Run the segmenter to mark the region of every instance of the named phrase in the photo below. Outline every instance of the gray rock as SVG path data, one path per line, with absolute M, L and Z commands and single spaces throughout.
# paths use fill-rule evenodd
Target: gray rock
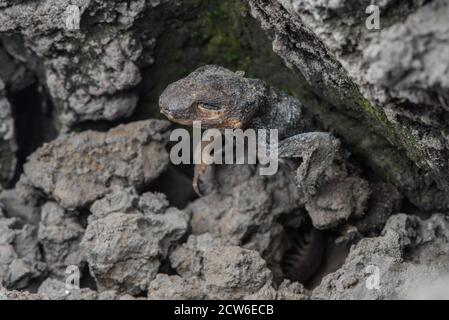
M 2 45 L 0 45 L 0 79 L 2 79 L 6 87 L 13 92 L 16 92 L 24 89 L 35 82 L 35 77 L 32 71 L 25 64 L 24 60 L 31 57 L 27 57 L 24 58 L 18 50 L 22 51 L 23 48 L 18 49 L 17 42 L 17 37 L 2 35 L 0 38 Z
M 210 299 L 240 299 L 247 295 L 253 294 L 272 281 L 272 275 L 266 265 L 266 263 L 257 252 L 236 246 L 227 246 L 223 247 L 216 247 L 206 253 L 204 259 L 204 276 L 206 289 Z
M 72 213 L 65 212 L 65 210 L 57 204 L 53 202 L 48 202 L 42 207 L 41 216 L 41 220 L 39 224 L 38 239 L 42 245 L 45 256 L 46 262 L 51 273 L 55 276 L 61 279 L 66 277 L 65 271 L 67 267 L 73 265 L 78 267 L 82 267 L 83 254 L 79 247 L 82 238 L 85 230 L 80 224 L 76 216 Z
M 356 221 L 352 221 L 359 232 L 365 236 L 378 236 L 383 229 L 389 217 L 393 214 L 399 212 L 402 201 L 402 196 L 393 185 L 386 183 L 371 183 L 372 192 L 367 207 L 367 212 L 364 217 Z
M 266 261 L 261 258 L 258 252 L 233 245 L 228 240 L 214 236 L 209 233 L 198 235 L 191 235 L 187 242 L 177 247 L 169 256 L 171 265 L 176 271 L 178 276 L 159 275 L 149 286 L 149 299 L 269 299 L 303 299 L 307 297 L 302 286 L 298 283 L 290 285 L 288 280 L 283 281 L 277 289 L 273 283 L 273 276 L 271 271 L 267 268 Z
M 66 129 L 78 122 L 90 120 L 113 120 L 129 116 L 134 111 L 137 101 L 137 85 L 141 82 L 140 67 L 153 63 L 152 54 L 156 35 L 154 30 L 143 30 L 138 23 L 144 14 L 151 12 L 154 8 L 167 1 L 145 1 L 141 0 L 108 2 L 86 0 L 68 1 L 45 0 L 41 1 L 8 2 L 3 4 L 0 13 L 0 32 L 8 34 L 20 34 L 26 47 L 39 57 L 40 64 L 44 66 L 44 73 L 41 77 L 46 83 L 53 101 L 57 109 L 62 127 Z M 67 29 L 68 5 L 76 5 L 80 12 L 80 28 L 73 30 Z
M 306 292 L 300 283 L 291 284 L 289 280 L 284 280 L 277 289 L 273 283 L 273 276 L 271 271 L 267 268 L 266 261 L 261 258 L 258 252 L 233 245 L 228 240 L 213 236 L 209 232 L 198 236 L 191 235 L 187 242 L 176 248 L 169 257 L 171 265 L 177 272 L 177 276 L 158 275 L 156 279 L 150 283 L 149 292 L 149 298 L 156 299 L 267 299 L 306 299 Z
M 193 214 L 192 223 L 192 229 L 193 233 L 198 234 L 206 232 L 211 232 L 218 235 L 227 236 L 238 241 L 244 238 L 252 227 L 256 227 L 263 229 L 262 224 L 271 226 L 276 216 L 270 215 L 270 210 L 271 202 L 270 195 L 265 191 L 264 180 L 254 177 L 233 189 L 232 196 L 224 197 L 220 194 L 215 194 L 208 197 L 199 199 L 189 206 L 192 210 Z M 222 205 L 213 207 L 214 203 Z M 263 232 L 269 230 L 260 230 Z
M 148 298 L 152 300 L 193 300 L 212 299 L 213 296 L 209 297 L 205 281 L 196 277 L 190 278 L 183 278 L 177 275 L 171 276 L 164 274 L 159 274 L 150 284 L 149 289 Z M 254 293 L 245 295 L 242 299 L 249 300 L 303 300 L 308 298 L 302 286 L 298 283 L 292 283 L 287 280 L 281 284 L 277 291 L 269 284 L 264 285 L 261 289 Z M 233 299 L 239 299 L 243 293 L 239 291 L 236 295 L 232 294 L 229 296 Z M 223 299 L 221 297 L 217 299 Z
M 205 233 L 200 235 L 191 235 L 185 243 L 175 248 L 169 257 L 171 267 L 176 270 L 177 273 L 184 278 L 192 278 L 201 276 L 204 268 L 204 259 L 205 253 L 213 248 L 225 245 L 228 243 L 226 240 L 216 237 L 209 233 Z
M 300 75 L 300 81 L 306 82 L 322 101 L 320 107 L 310 111 L 316 114 L 325 126 L 333 129 L 365 164 L 386 181 L 391 181 L 410 202 L 425 211 L 446 210 L 449 204 L 447 176 L 449 172 L 448 159 L 449 154 L 445 133 L 447 124 L 443 120 L 447 111 L 447 96 L 444 92 L 447 80 L 442 76 L 447 70 L 447 11 L 449 6 L 445 0 L 428 2 L 420 0 L 406 2 L 384 1 L 377 4 L 380 8 L 381 30 L 369 30 L 364 23 L 368 17 L 364 10 L 373 2 L 366 0 L 356 1 L 338 0 L 334 1 L 288 0 L 266 1 L 249 0 L 253 15 L 261 21 L 263 28 L 273 35 L 273 50 L 284 59 L 286 64 Z
M 47 265 L 44 263 L 39 250 L 37 238 L 37 229 L 33 226 L 29 224 L 22 224 L 18 218 L 6 218 L 5 213 L 0 210 L 0 284 L 9 289 L 21 289 L 25 288 L 34 280 L 43 275 Z
M 313 298 L 318 299 L 405 299 L 429 294 L 432 290 L 423 288 L 423 286 L 429 287 L 437 281 L 445 281 L 449 270 L 449 255 L 447 250 L 449 235 L 449 221 L 444 215 L 434 214 L 431 218 L 424 220 L 412 215 L 399 214 L 391 217 L 388 221 L 382 236 L 375 238 L 365 238 L 352 248 L 343 266 L 335 272 L 326 276 L 321 283 L 313 292 Z M 375 279 L 379 280 L 377 288 Z
M 27 291 L 22 291 L 8 290 L 0 286 L 0 300 L 131 300 L 135 298 L 129 295 L 121 295 L 114 291 L 107 291 L 100 293 L 87 288 L 75 289 L 67 290 L 65 283 L 55 279 L 47 278 L 40 286 L 37 293 L 31 293 Z
M 128 187 L 126 186 L 143 187 L 156 179 L 168 166 L 168 154 L 165 149 L 167 138 L 169 123 L 162 120 L 149 120 L 118 126 L 105 133 L 92 131 L 87 131 L 76 134 L 62 135 L 52 142 L 45 144 L 30 156 L 29 160 L 24 167 L 24 182 L 41 191 L 49 197 L 55 199 L 63 208 L 73 210 L 91 204 L 92 202 L 108 193 L 114 185 Z
M 121 295 L 116 292 L 112 290 L 99 293 L 95 291 L 88 288 L 72 289 L 68 290 L 65 283 L 55 279 L 49 278 L 40 285 L 38 290 L 38 294 L 41 300 L 47 300 L 130 300 L 135 298 L 129 295 Z
M 7 213 L 8 211 L 8 217 L 12 217 L 17 218 L 24 222 L 28 223 L 34 226 L 38 225 L 40 218 L 40 207 L 38 199 L 35 197 L 37 196 L 34 190 L 28 186 L 17 183 L 14 189 L 0 190 L 0 202 L 4 208 Z
M 362 67 L 359 72 L 360 82 L 364 81 L 364 91 L 367 96 L 378 105 L 382 105 L 389 120 L 399 128 L 407 128 L 418 147 L 424 153 L 426 166 L 446 177 L 449 170 L 447 162 L 449 154 L 449 140 L 444 133 L 447 129 L 447 123 L 443 120 L 449 112 L 449 81 L 447 75 L 449 71 L 449 23 L 447 19 L 449 12 L 449 4 L 445 1 L 438 0 L 423 6 L 407 16 L 402 21 L 383 28 L 376 36 L 364 46 L 359 58 Z M 438 181 L 447 184 L 447 179 L 443 178 Z M 424 1 L 413 1 L 419 3 Z
M 183 278 L 176 275 L 170 276 L 166 274 L 158 274 L 154 280 L 150 284 L 148 288 L 148 299 L 153 300 L 200 300 L 206 298 L 205 285 L 203 280 L 195 277 Z
M 128 199 L 133 197 L 133 190 L 124 191 L 117 190 L 92 206 L 93 213 L 89 218 L 88 225 L 83 239 L 82 244 L 91 273 L 95 278 L 99 291 L 112 290 L 136 295 L 146 290 L 149 282 L 155 278 L 162 263 L 167 257 L 171 248 L 183 237 L 187 230 L 189 218 L 189 213 L 171 207 L 167 207 L 167 203 L 160 200 L 160 196 L 149 193 L 142 195 L 141 199 L 132 210 L 127 200 L 115 202 L 117 198 L 123 199 L 123 192 L 132 193 Z M 117 192 L 122 194 L 117 196 Z
M 266 286 L 254 294 L 250 295 L 244 297 L 245 300 L 309 300 L 309 295 L 304 288 L 303 285 L 298 282 L 292 282 L 289 280 L 284 280 L 277 289 L 277 290 L 270 286 Z
M 285 224 L 297 229 L 302 223 L 306 214 L 302 211 L 303 199 L 296 186 L 293 171 L 288 167 L 273 176 L 261 176 L 255 173 L 239 176 L 245 166 L 215 166 L 215 181 L 218 181 L 218 189 L 191 203 L 188 207 L 192 212 L 191 228 L 193 234 L 210 233 L 215 236 L 224 239 L 230 243 L 259 252 L 267 261 L 277 280 L 282 277 L 279 266 L 284 250 L 283 244 L 285 233 L 281 219 L 285 218 Z M 211 182 L 205 181 L 206 187 Z M 222 181 L 221 177 L 229 177 Z
M 55 279 L 48 278 L 41 284 L 38 290 L 38 294 L 45 300 L 96 300 L 98 295 L 97 292 L 87 288 L 79 289 L 74 289 L 68 290 L 66 286 L 65 282 L 60 281 Z
M 0 283 L 0 301 L 3 300 L 41 300 L 41 296 L 37 294 L 35 294 L 25 291 L 8 290 L 4 288 L 3 288 Z
M 149 284 L 149 299 L 262 299 L 267 298 L 274 299 L 278 298 L 297 299 L 303 291 L 301 284 L 290 286 L 285 283 L 281 284 L 278 291 L 274 288 L 272 272 L 267 268 L 265 260 L 256 251 L 229 244 L 225 239 L 218 238 L 207 233 L 199 236 L 191 235 L 186 243 L 176 248 L 170 256 L 171 265 L 179 275 L 171 276 L 160 274 Z

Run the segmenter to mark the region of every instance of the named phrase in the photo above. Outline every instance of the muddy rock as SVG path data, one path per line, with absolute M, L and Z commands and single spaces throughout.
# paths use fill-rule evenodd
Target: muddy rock
M 27 67 L 22 58 L 19 60 L 14 58 L 18 48 L 14 44 L 14 39 L 17 39 L 13 36 L 0 35 L 0 39 L 3 45 L 0 45 L 0 79 L 2 79 L 6 87 L 13 92 L 21 90 L 32 84 L 35 80 L 34 74 Z
M 271 286 L 265 286 L 257 292 L 251 295 L 245 296 L 244 299 L 249 300 L 308 300 L 309 296 L 303 285 L 298 282 L 292 282 L 289 280 L 284 280 L 276 290 Z
M 360 54 L 362 69 L 359 73 L 360 81 L 364 81 L 364 91 L 377 105 L 382 105 L 389 120 L 399 128 L 406 127 L 422 152 L 425 159 L 425 165 L 440 174 L 437 182 L 447 185 L 447 179 L 441 177 L 446 177 L 449 169 L 447 162 L 449 151 L 449 142 L 446 134 L 447 124 L 444 120 L 448 114 L 449 97 L 448 93 L 449 83 L 447 76 L 449 69 L 448 47 L 449 39 L 448 33 L 449 23 L 446 18 L 449 13 L 449 4 L 445 1 L 439 0 L 424 5 L 408 15 L 403 17 L 403 21 L 382 28 L 374 38 L 365 46 Z M 422 4 L 424 1 L 414 1 Z
M 28 223 L 34 226 L 38 225 L 40 218 L 40 206 L 37 200 L 36 196 L 35 191 L 26 186 L 16 184 L 16 188 L 0 191 L 0 202 L 10 218 L 17 218 L 24 223 Z
M 76 214 L 67 212 L 57 204 L 53 202 L 48 202 L 42 208 L 38 234 L 39 241 L 42 245 L 45 256 L 45 261 L 47 262 L 49 270 L 53 275 L 62 278 L 66 277 L 65 271 L 67 267 L 73 265 L 78 267 L 82 267 L 83 254 L 79 246 L 81 240 L 84 234 L 85 229 L 82 227 Z
M 31 293 L 27 291 L 8 290 L 4 288 L 3 288 L 0 283 L 0 300 L 41 300 L 42 298 L 40 295 Z
M 0 210 L 0 284 L 9 289 L 22 289 L 28 286 L 30 282 L 40 277 L 45 271 L 46 267 L 39 250 L 37 236 L 37 228 L 29 224 L 24 224 L 17 218 L 8 218 L 5 211 Z
M 206 298 L 205 285 L 204 281 L 196 277 L 190 277 L 184 278 L 177 275 L 158 274 L 154 280 L 150 284 L 148 288 L 148 299 L 153 300 L 200 300 Z
M 343 0 L 333 1 L 285 0 L 269 1 L 249 0 L 253 16 L 260 20 L 263 28 L 273 36 L 273 49 L 323 101 L 322 109 L 312 110 L 325 125 L 333 129 L 378 176 L 392 182 L 409 201 L 425 211 L 446 210 L 448 206 L 448 194 L 447 179 L 441 179 L 448 175 L 448 145 L 445 137 L 446 125 L 443 120 L 447 112 L 447 96 L 443 93 L 447 82 L 442 76 L 447 68 L 447 12 L 449 5 L 443 0 L 430 2 L 419 0 L 406 2 L 384 1 L 378 4 L 380 11 L 380 30 L 366 28 L 368 0 L 355 2 Z
M 67 290 L 66 283 L 55 279 L 47 278 L 41 285 L 38 290 L 38 294 L 44 299 L 55 300 L 95 300 L 97 297 L 97 292 L 86 288 L 80 289 Z
M 130 300 L 135 298 L 129 295 L 119 295 L 115 290 L 106 291 L 99 293 L 96 291 L 88 288 L 72 289 L 68 290 L 65 282 L 60 281 L 55 279 L 48 278 L 41 285 L 38 290 L 38 294 L 41 300 L 47 300 Z
M 259 165 L 208 165 L 205 172 L 201 177 L 201 184 L 203 191 L 203 195 L 215 193 L 227 195 L 234 193 L 233 189 L 246 183 L 250 180 L 262 179 L 264 183 L 266 191 L 271 195 L 273 201 L 272 208 L 275 214 L 293 211 L 298 208 L 304 205 L 304 196 L 296 186 L 293 172 L 295 168 L 296 162 L 281 158 L 278 172 L 272 176 L 265 176 L 261 177 L 258 173 Z
M 169 257 L 171 267 L 176 270 L 177 274 L 185 278 L 200 276 L 203 272 L 204 265 L 204 256 L 207 251 L 220 246 L 226 245 L 227 241 L 221 238 L 216 237 L 209 233 L 205 233 L 200 235 L 191 235 L 185 243 L 175 248 Z
M 121 295 L 112 290 L 99 293 L 96 291 L 86 288 L 67 290 L 66 283 L 55 279 L 47 278 L 40 286 L 37 293 L 32 293 L 25 291 L 6 290 L 0 286 L 0 300 L 131 300 L 136 298 L 129 295 Z
M 399 214 L 391 217 L 388 221 L 382 236 L 374 238 L 365 238 L 352 248 L 343 266 L 337 271 L 326 276 L 321 283 L 313 292 L 313 298 L 320 299 L 404 299 L 431 294 L 432 290 L 428 290 L 423 287 L 430 287 L 438 281 L 447 281 L 449 255 L 447 249 L 449 234 L 449 221 L 444 215 L 434 214 L 431 218 L 424 220 L 412 215 Z
M 241 248 L 237 246 L 228 246 L 224 247 L 218 247 L 209 251 L 205 254 L 204 269 L 204 277 L 209 299 L 240 299 L 247 295 L 258 291 L 268 282 L 272 282 L 272 274 L 266 266 L 266 263 L 257 252 Z
M 92 276 L 94 276 L 100 292 L 113 289 L 123 293 L 138 294 L 147 289 L 148 282 L 155 278 L 162 263 L 167 257 L 171 248 L 183 237 L 187 230 L 189 218 L 189 213 L 168 206 L 166 201 L 162 200 L 160 195 L 149 193 L 143 194 L 139 199 L 132 189 L 122 190 L 118 189 L 92 205 L 92 211 L 82 243 Z
M 149 291 L 149 299 L 155 300 L 172 299 L 180 300 L 199 299 L 210 299 L 205 285 L 205 281 L 197 278 L 182 278 L 178 276 L 169 276 L 165 274 L 158 274 L 157 278 L 150 284 Z M 307 297 L 303 293 L 301 285 L 297 288 L 284 288 L 284 283 L 279 290 L 279 292 L 270 285 L 267 284 L 255 293 L 245 295 L 242 299 L 240 293 L 234 297 L 233 295 L 228 296 L 228 299 L 262 300 L 274 300 L 278 299 L 293 300 L 305 299 Z
M 226 244 L 225 241 L 210 234 L 205 234 L 198 236 L 191 235 L 188 241 L 172 253 L 170 257 L 170 262 L 180 275 L 176 276 L 170 276 L 159 274 L 155 280 L 150 283 L 149 290 L 149 297 L 155 299 L 169 298 L 192 299 L 240 299 L 247 295 L 257 292 L 265 286 L 271 286 L 272 280 L 272 273 L 266 266 L 265 262 L 256 251 L 245 249 L 237 246 Z
M 368 202 L 366 215 L 360 219 L 352 222 L 359 232 L 365 236 L 378 236 L 383 229 L 389 217 L 393 214 L 399 212 L 403 197 L 394 186 L 388 183 L 374 183 L 370 185 L 372 189 L 371 196 Z
M 235 245 L 240 245 L 247 249 L 256 250 L 267 260 L 277 279 L 282 275 L 278 265 L 283 253 L 284 224 L 297 229 L 302 223 L 306 214 L 302 209 L 303 199 L 295 184 L 294 171 L 287 167 L 274 176 L 260 176 L 250 169 L 243 169 L 243 166 L 215 167 L 215 178 L 218 183 L 217 190 L 191 203 L 188 207 L 192 212 L 191 228 L 193 234 L 209 233 L 226 240 Z M 238 175 L 243 170 L 248 174 Z M 227 177 L 222 181 L 220 177 Z M 227 180 L 231 185 L 225 184 Z M 280 221 L 285 218 L 283 223 Z M 208 182 L 204 183 L 208 186 Z
M 270 196 L 264 189 L 264 184 L 263 180 L 253 176 L 248 182 L 238 186 L 233 190 L 232 196 L 227 197 L 220 194 L 213 194 L 207 197 L 199 199 L 189 206 L 193 212 L 192 223 L 193 233 L 198 234 L 208 232 L 233 239 L 238 243 L 248 232 L 251 225 L 261 227 L 260 220 L 264 219 L 268 219 L 266 226 L 271 225 L 274 220 L 275 216 L 270 216 L 270 211 L 271 201 Z M 222 204 L 214 209 L 212 203 Z M 263 232 L 268 230 L 260 230 Z M 251 190 L 257 190 L 256 192 Z
M 313 197 L 307 202 L 306 207 L 313 224 L 316 229 L 326 229 L 334 227 L 343 222 L 348 221 L 351 217 L 358 218 L 364 215 L 367 207 L 367 203 L 371 191 L 367 181 L 359 177 L 346 177 L 345 179 L 332 182 L 320 188 L 319 193 Z
M 58 111 L 61 124 L 63 129 L 81 121 L 98 120 L 113 120 L 131 115 L 137 104 L 137 87 L 141 80 L 140 68 L 153 62 L 152 54 L 155 43 L 155 35 L 153 30 L 142 31 L 136 24 L 143 16 L 166 1 L 146 1 L 140 0 L 107 2 L 86 0 L 68 1 L 46 0 L 3 4 L 0 13 L 0 32 L 20 34 L 25 47 L 38 57 L 43 70 L 41 76 L 46 85 Z M 20 60 L 20 56 L 15 56 L 16 60 Z
M 167 168 L 169 159 L 165 147 L 169 123 L 161 120 L 148 120 L 118 126 L 107 132 L 86 131 L 76 134 L 62 135 L 55 140 L 42 146 L 30 157 L 24 168 L 25 175 L 24 182 L 44 193 L 58 202 L 63 208 L 73 210 L 88 205 L 109 192 L 114 185 L 125 186 L 143 187 L 158 177 Z
M 170 256 L 171 265 L 179 275 L 169 276 L 165 274 L 160 274 L 151 282 L 148 290 L 150 299 L 302 299 L 306 298 L 305 292 L 302 286 L 298 283 L 293 284 L 286 280 L 276 290 L 273 281 L 273 275 L 267 267 L 266 262 L 256 251 L 229 244 L 223 239 L 218 238 L 207 233 L 197 236 L 191 235 L 186 243 L 176 248 Z

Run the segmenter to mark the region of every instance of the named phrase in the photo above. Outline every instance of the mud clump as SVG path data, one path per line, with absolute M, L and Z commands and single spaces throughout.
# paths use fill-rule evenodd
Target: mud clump
M 183 237 L 187 230 L 189 218 L 189 213 L 168 206 L 164 196 L 159 194 L 145 193 L 139 198 L 132 190 L 117 190 L 94 203 L 91 208 L 92 214 L 89 218 L 88 227 L 81 243 L 91 272 L 95 279 L 100 291 L 111 289 L 136 295 L 145 290 L 148 284 L 157 274 L 162 261 L 166 259 L 170 249 Z
M 449 255 L 447 251 L 449 222 L 446 215 L 436 214 L 424 221 L 413 215 L 398 214 L 391 217 L 388 221 L 380 237 L 362 239 L 358 244 L 353 247 L 343 266 L 336 272 L 325 277 L 319 287 L 314 290 L 312 297 L 319 299 L 408 299 L 419 296 L 423 297 L 432 291 L 422 288 L 423 284 L 428 286 L 437 281 L 447 281 Z M 379 280 L 378 283 L 371 282 Z
M 67 212 L 55 202 L 48 202 L 42 206 L 41 213 L 41 219 L 39 224 L 38 239 L 42 246 L 43 251 L 45 255 L 45 260 L 52 275 L 64 280 L 66 276 L 65 272 L 67 267 L 71 265 L 82 267 L 83 263 L 83 255 L 79 246 L 85 231 L 76 214 L 77 213 Z
M 168 137 L 169 122 L 161 120 L 150 120 L 119 126 L 105 133 L 101 132 L 88 131 L 78 134 L 62 135 L 52 142 L 45 144 L 34 153 L 24 167 L 23 183 L 45 193 L 58 202 L 62 207 L 72 210 L 89 205 L 94 201 L 108 193 L 114 185 L 123 186 L 143 187 L 149 184 L 154 180 L 167 168 L 169 160 L 165 147 Z
M 21 289 L 25 288 L 34 280 L 43 275 L 47 267 L 42 258 L 38 245 L 37 232 L 37 228 L 29 224 L 22 224 L 18 218 L 10 218 L 6 217 L 4 211 L 0 209 L 0 228 L 1 232 L 0 241 L 0 257 L 2 257 L 0 264 L 0 282 L 5 287 L 9 289 Z

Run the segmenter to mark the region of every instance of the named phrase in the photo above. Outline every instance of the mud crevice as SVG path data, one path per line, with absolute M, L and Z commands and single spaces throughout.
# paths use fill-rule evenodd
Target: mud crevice
M 23 166 L 27 160 L 28 156 L 31 154 L 44 143 L 53 140 L 57 135 L 57 131 L 54 125 L 53 112 L 53 107 L 41 88 L 37 82 L 19 91 L 13 92 L 9 92 L 8 98 L 12 106 L 12 110 L 15 123 L 16 134 L 16 138 L 18 149 L 16 153 L 17 161 L 16 171 L 12 182 L 12 186 L 19 180 L 20 176 L 23 172 Z

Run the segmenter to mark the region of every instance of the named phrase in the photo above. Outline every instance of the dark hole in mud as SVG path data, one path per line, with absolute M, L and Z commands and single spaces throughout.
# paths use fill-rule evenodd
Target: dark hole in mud
M 242 237 L 241 242 L 240 241 L 241 246 L 245 246 L 247 244 L 251 241 L 253 236 L 257 231 L 257 227 L 255 226 L 251 227 L 249 227 L 247 233 Z
M 424 220 L 430 217 L 431 215 L 431 213 L 426 212 L 421 209 L 420 209 L 413 204 L 406 198 L 404 198 L 400 209 L 398 212 L 401 212 L 418 216 L 419 217 Z
M 148 296 L 148 290 L 144 290 L 142 291 L 138 294 L 137 294 L 133 297 L 140 298 L 147 298 Z
M 281 266 L 285 277 L 293 281 L 297 281 L 305 285 L 307 285 L 317 271 L 321 264 L 326 250 L 326 233 L 312 227 L 310 221 L 306 221 L 299 229 L 287 230 L 287 235 L 288 247 L 283 256 Z
M 88 288 L 92 290 L 97 290 L 97 286 L 96 283 L 95 278 L 93 278 L 89 271 L 89 267 L 87 262 L 81 269 L 80 288 Z
M 178 275 L 176 271 L 176 270 L 171 267 L 170 262 L 167 258 L 166 260 L 162 261 L 161 265 L 160 265 L 158 273 L 160 273 L 170 275 Z
M 306 288 L 313 289 L 319 285 L 325 276 L 336 271 L 341 267 L 342 267 L 349 253 L 350 248 L 353 243 L 344 242 L 340 243 L 335 242 L 337 235 L 332 232 L 327 233 L 325 250 L 322 262 L 314 275 L 306 285 Z
M 303 226 L 298 229 L 287 229 L 287 240 L 289 244 L 282 261 L 282 269 L 284 273 L 284 277 L 291 280 L 301 282 L 307 289 L 312 290 L 319 285 L 325 276 L 339 269 L 344 263 L 349 251 L 351 243 L 346 242 L 336 243 L 337 234 L 329 230 L 321 231 L 312 228 L 310 221 L 306 221 Z
M 13 181 L 13 185 L 17 182 L 23 171 L 23 166 L 26 161 L 28 156 L 44 143 L 49 141 L 57 136 L 57 132 L 54 126 L 53 121 L 52 106 L 44 97 L 37 83 L 35 83 L 20 91 L 9 93 L 8 98 L 12 105 L 12 110 L 15 123 L 16 133 L 16 138 L 18 146 L 18 150 L 16 154 L 18 161 Z
M 13 222 L 13 223 L 9 225 L 9 228 L 13 230 L 21 230 L 25 224 L 25 221 L 24 223 L 23 219 L 18 218 L 18 219 Z
M 38 249 L 41 256 L 41 260 L 46 263 L 47 261 L 45 250 L 43 245 L 40 241 L 38 244 Z
M 19 289 L 32 293 L 38 293 L 39 287 L 41 286 L 45 279 L 45 276 L 40 276 L 39 278 L 30 280 L 27 286 L 23 288 Z
M 195 192 L 192 186 L 193 170 L 194 165 L 174 165 L 170 164 L 167 170 L 159 177 L 141 192 L 159 192 L 165 194 L 171 206 L 177 207 L 179 209 L 183 209 L 193 200 L 198 197 Z
M 102 120 L 96 121 L 84 121 L 74 124 L 71 128 L 72 131 L 77 132 L 81 132 L 89 130 L 101 132 L 106 132 L 115 127 L 121 124 L 125 124 L 131 121 L 128 119 L 119 119 L 121 120 L 111 121 Z
M 90 210 L 87 208 L 80 208 L 78 212 L 77 219 L 80 224 L 83 228 L 86 228 L 88 224 L 88 218 L 91 214 Z
M 20 288 L 31 293 L 38 293 L 39 288 L 45 280 L 47 276 L 47 274 L 43 273 L 45 274 L 42 274 L 38 277 L 30 280 L 27 285 L 23 288 Z M 38 242 L 38 249 L 41 256 L 40 262 L 41 261 L 45 263 L 47 262 L 46 258 L 45 251 L 42 244 Z

